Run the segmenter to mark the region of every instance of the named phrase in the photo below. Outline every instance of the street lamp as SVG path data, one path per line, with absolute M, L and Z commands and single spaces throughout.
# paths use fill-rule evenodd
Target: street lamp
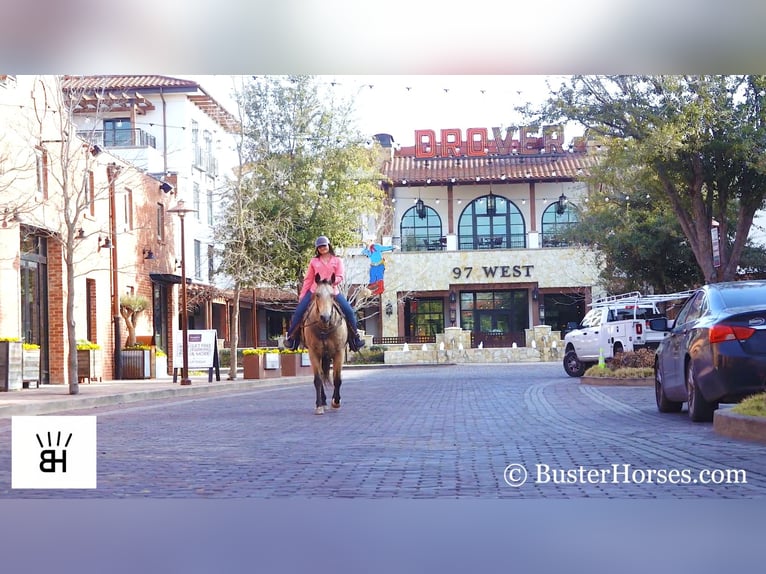
M 181 385 L 191 385 L 188 372 L 188 325 L 187 302 L 187 289 L 185 263 L 185 231 L 184 226 L 185 214 L 197 211 L 191 208 L 186 208 L 183 200 L 179 200 L 176 206 L 168 210 L 168 213 L 174 213 L 178 215 L 180 220 L 181 262 L 181 273 L 182 277 L 181 290 L 181 305 L 182 309 L 181 318 L 182 340 L 182 357 L 183 359 Z

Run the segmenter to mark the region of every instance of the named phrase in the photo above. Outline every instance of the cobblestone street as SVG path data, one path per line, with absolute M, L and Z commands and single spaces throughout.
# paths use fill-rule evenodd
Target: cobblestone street
M 98 488 L 94 490 L 11 490 L 10 418 L 0 422 L 0 498 L 279 498 L 283 497 L 445 499 L 584 498 L 763 498 L 766 494 L 766 459 L 762 445 L 734 441 L 714 434 L 712 424 L 691 424 L 685 412 L 664 416 L 656 411 L 652 387 L 588 387 L 565 375 L 560 364 L 470 365 L 345 370 L 341 410 L 313 415 L 314 388 L 308 382 L 198 398 L 156 401 L 120 407 L 107 407 L 67 413 L 98 415 Z M 700 471 L 742 470 L 722 484 L 702 484 Z M 505 481 L 518 475 L 503 474 L 508 465 L 522 465 L 529 476 L 523 485 L 514 488 Z M 687 472 L 686 485 L 656 478 L 672 471 Z M 715 482 L 726 480 L 722 472 L 712 472 Z

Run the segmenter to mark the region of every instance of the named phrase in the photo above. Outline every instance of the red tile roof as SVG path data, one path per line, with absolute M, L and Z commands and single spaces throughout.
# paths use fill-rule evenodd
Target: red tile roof
M 111 75 L 77 76 L 66 75 L 62 80 L 62 87 L 65 91 L 72 90 L 97 90 L 114 91 L 137 90 L 156 90 L 170 88 L 186 91 L 199 90 L 200 86 L 197 82 L 160 75 Z
M 98 75 L 94 76 L 64 76 L 61 81 L 64 92 L 76 91 L 85 93 L 83 100 L 92 100 L 107 99 L 114 111 L 126 109 L 126 105 L 134 103 L 141 109 L 154 109 L 154 105 L 145 98 L 147 94 L 166 92 L 189 93 L 189 99 L 228 132 L 233 133 L 239 131 L 239 123 L 233 115 L 224 108 L 195 81 L 160 75 Z M 80 113 L 92 113 L 98 106 L 92 105 L 81 105 Z
M 583 152 L 570 152 L 534 155 L 514 155 L 473 157 L 417 159 L 412 155 L 403 156 L 400 149 L 391 160 L 384 163 L 382 173 L 397 186 L 404 180 L 409 184 L 418 185 L 457 183 L 462 184 L 475 183 L 479 181 L 498 183 L 504 182 L 537 181 L 565 181 L 579 179 L 588 174 L 596 159 L 593 155 Z

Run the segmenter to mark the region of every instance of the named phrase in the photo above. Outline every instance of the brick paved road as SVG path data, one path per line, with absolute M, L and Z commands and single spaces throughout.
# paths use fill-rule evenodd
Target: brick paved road
M 129 498 L 314 497 L 367 498 L 739 498 L 766 497 L 766 459 L 763 446 L 730 440 L 713 433 L 712 424 L 692 424 L 684 413 L 661 416 L 655 409 L 652 387 L 588 387 L 565 375 L 559 364 L 527 364 L 519 365 L 465 365 L 344 371 L 343 408 L 320 416 L 313 415 L 313 388 L 309 383 L 189 400 L 155 402 L 122 408 L 101 408 L 74 414 L 98 414 L 98 490 L 10 490 L 10 420 L 0 420 L 0 498 Z M 643 484 L 647 472 L 665 472 L 688 469 L 693 480 L 701 470 L 743 469 L 747 484 Z M 559 472 L 609 472 L 613 465 L 630 465 L 627 481 L 608 475 L 605 482 L 578 476 L 536 480 L 536 465 L 545 465 Z M 527 483 L 516 489 L 505 483 L 504 469 L 511 464 L 523 464 L 529 473 Z

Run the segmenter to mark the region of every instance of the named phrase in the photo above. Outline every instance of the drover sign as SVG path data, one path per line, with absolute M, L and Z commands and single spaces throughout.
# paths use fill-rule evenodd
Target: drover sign
M 514 154 L 531 155 L 545 153 L 563 152 L 564 136 L 562 126 L 543 126 L 541 136 L 537 136 L 537 128 L 519 127 L 510 127 L 505 129 L 505 136 L 499 127 L 492 128 L 491 140 L 488 128 L 467 128 L 464 139 L 460 128 L 442 129 L 437 142 L 435 130 L 415 130 L 415 157 L 419 159 L 455 157 L 463 156 L 480 157 L 491 155 L 509 155 Z M 513 138 L 518 131 L 518 139 Z

